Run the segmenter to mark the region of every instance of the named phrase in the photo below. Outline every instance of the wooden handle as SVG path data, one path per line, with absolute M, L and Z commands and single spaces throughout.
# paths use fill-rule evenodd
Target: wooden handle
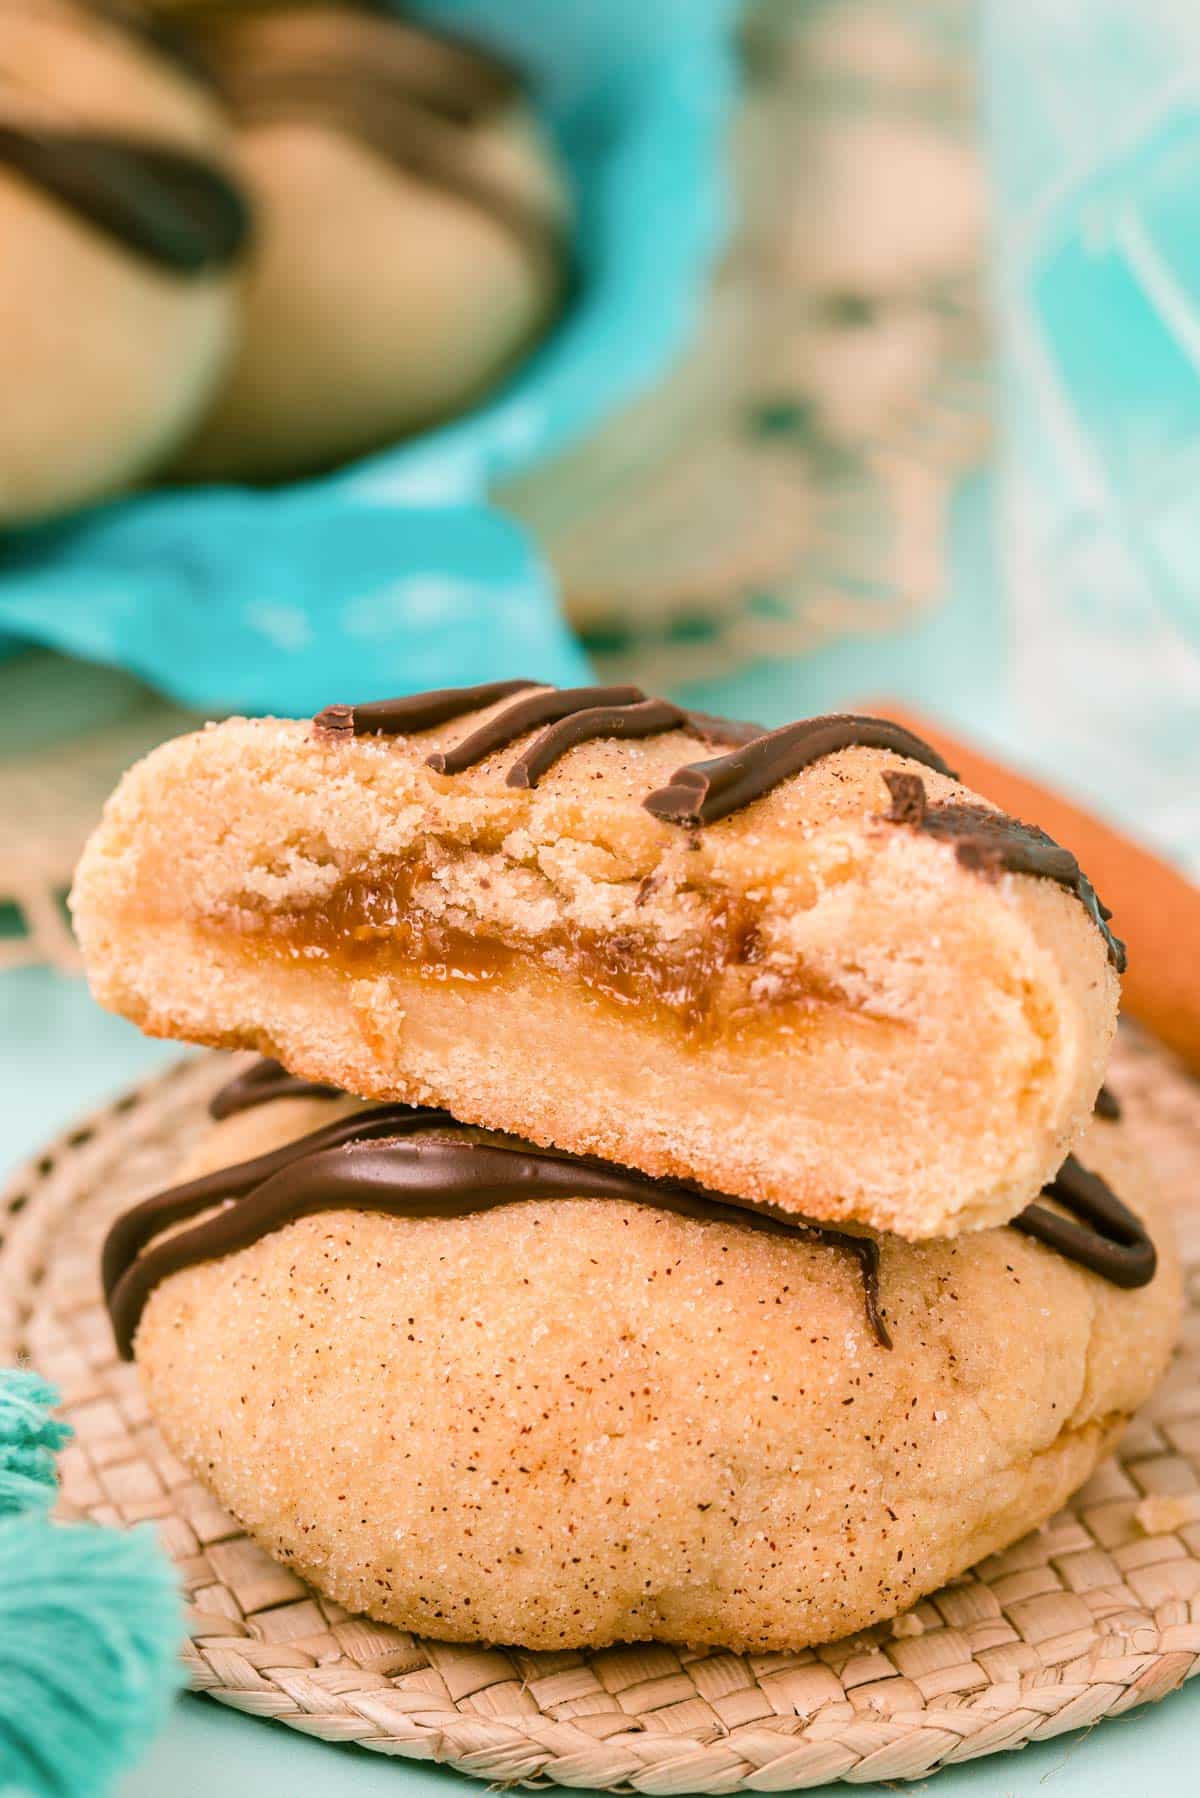
M 1123 1007 L 1176 1052 L 1200 1075 L 1200 890 L 1169 864 L 1056 792 L 994 760 L 952 734 L 939 723 L 885 699 L 855 704 L 855 710 L 897 720 L 937 748 L 968 785 L 1016 817 L 1040 826 L 1077 857 L 1105 904 L 1113 910 L 1113 928 L 1128 946 L 1128 968 L 1123 981 Z

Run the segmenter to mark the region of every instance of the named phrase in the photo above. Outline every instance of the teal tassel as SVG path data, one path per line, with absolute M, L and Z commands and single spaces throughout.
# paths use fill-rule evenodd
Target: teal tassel
M 170 1566 L 148 1530 L 121 1533 L 86 1524 L 56 1525 L 43 1514 L 55 1492 L 54 1454 L 71 1432 L 47 1416 L 56 1393 L 28 1372 L 0 1372 L 0 1792 L 37 1798 L 100 1798 L 116 1774 L 136 1758 L 162 1720 L 180 1681 L 176 1652 L 183 1631 L 179 1598 Z
M 57 1492 L 56 1454 L 72 1434 L 68 1426 L 49 1417 L 49 1408 L 57 1402 L 57 1392 L 29 1370 L 0 1371 L 0 1518 L 36 1508 L 48 1508 Z

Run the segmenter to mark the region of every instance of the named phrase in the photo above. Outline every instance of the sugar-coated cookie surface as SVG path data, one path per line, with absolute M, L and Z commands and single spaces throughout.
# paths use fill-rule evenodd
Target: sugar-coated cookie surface
M 531 1201 L 456 1219 L 404 1219 L 338 1210 L 288 1223 L 245 1250 L 170 1276 L 150 1296 L 135 1346 L 148 1401 L 169 1444 L 266 1548 L 349 1608 L 438 1637 L 564 1648 L 650 1638 L 768 1651 L 830 1639 L 889 1616 L 1046 1518 L 1087 1475 L 1164 1368 L 1179 1312 L 1179 1276 L 1170 1234 L 1122 1124 L 1095 1121 L 1077 1151 L 1151 1227 L 1160 1261 L 1152 1284 L 1122 1292 L 1008 1227 L 941 1244 L 882 1243 L 881 1295 L 894 1347 L 881 1348 L 868 1326 L 857 1270 L 827 1245 L 605 1200 Z M 286 1098 L 216 1124 L 180 1178 L 260 1154 L 351 1111 L 354 1102 Z
M 1101 932 L 1075 895 L 1053 881 L 966 865 L 952 842 L 894 818 L 889 776 L 918 777 L 931 815 L 978 815 L 954 781 L 891 751 L 857 746 L 828 755 L 720 821 L 692 830 L 653 816 L 642 801 L 685 764 L 721 753 L 691 725 L 635 741 L 587 741 L 559 757 L 531 790 L 505 784 L 515 756 L 530 753 L 530 734 L 458 773 L 431 768 L 511 700 L 409 737 L 336 736 L 309 723 L 234 720 L 164 745 L 126 775 L 82 858 L 73 897 L 76 926 L 95 996 L 153 1033 L 276 1055 L 294 1071 L 368 1097 L 441 1104 L 463 1120 L 831 1220 L 849 1219 L 921 1239 L 1011 1218 L 1056 1172 L 1091 1112 L 1115 1023 L 1118 985 Z

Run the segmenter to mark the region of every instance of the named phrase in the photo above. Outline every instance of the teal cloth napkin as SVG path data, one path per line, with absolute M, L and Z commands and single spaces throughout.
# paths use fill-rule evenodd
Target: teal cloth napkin
M 27 535 L 0 548 L 0 618 L 11 630 L 95 662 L 121 666 L 199 710 L 306 713 L 338 699 L 360 701 L 404 691 L 534 673 L 550 683 L 579 684 L 587 663 L 558 612 L 550 577 L 516 525 L 482 503 L 430 506 L 345 498 L 325 485 L 268 493 L 219 487 L 188 495 L 170 492 L 91 513 L 69 527 Z

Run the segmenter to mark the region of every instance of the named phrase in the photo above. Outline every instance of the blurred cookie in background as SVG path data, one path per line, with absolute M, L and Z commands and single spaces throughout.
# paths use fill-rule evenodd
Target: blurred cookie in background
M 136 14 L 114 5 L 84 7 L 65 0 L 0 0 L 0 240 L 5 250 L 0 295 L 0 526 L 22 523 L 86 503 L 130 485 L 173 448 L 201 414 L 234 348 L 236 265 L 248 232 L 248 210 L 229 172 L 230 141 L 219 101 L 187 54 Z
M 198 15 L 194 35 L 228 102 L 236 124 L 238 165 L 253 197 L 258 228 L 245 291 L 239 351 L 215 404 L 171 473 L 187 479 L 278 481 L 310 474 L 385 446 L 473 404 L 547 329 L 564 294 L 568 209 L 563 179 L 526 106 L 517 75 L 493 55 L 392 18 L 346 7 L 316 5 Z
M 584 443 L 507 484 L 499 496 L 546 546 L 574 622 L 606 675 L 657 685 L 719 677 L 755 660 L 803 654 L 831 638 L 897 629 L 941 595 L 949 498 L 956 478 L 983 455 L 988 433 L 979 275 L 982 186 L 975 147 L 970 8 L 958 0 L 751 0 L 742 20 L 743 95 L 729 146 L 736 207 L 733 229 L 693 343 L 659 385 L 612 417 Z

